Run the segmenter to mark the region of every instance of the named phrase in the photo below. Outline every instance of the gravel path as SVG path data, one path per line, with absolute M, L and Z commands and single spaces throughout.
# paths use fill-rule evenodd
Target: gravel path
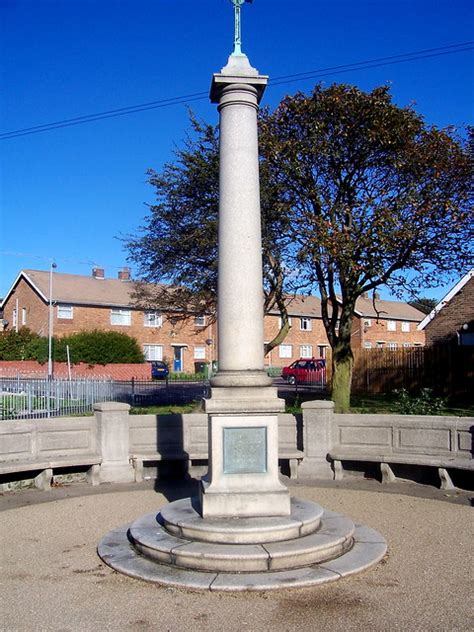
M 349 486 L 338 484 L 290 484 L 292 494 L 312 500 L 376 529 L 386 537 L 389 547 L 388 557 L 375 568 L 360 575 L 316 588 L 257 593 L 215 594 L 164 588 L 119 575 L 103 564 L 96 554 L 96 544 L 105 533 L 184 494 L 184 490 L 177 487 L 165 496 L 148 486 L 103 486 L 99 490 L 79 485 L 47 492 L 25 491 L 0 496 L 2 554 L 0 630 L 15 631 L 184 631 L 313 631 L 472 630 L 474 626 L 472 594 L 473 544 L 473 514 L 468 495 L 444 494 L 436 490 L 425 493 L 400 485 L 380 494 L 380 484 L 369 485 L 362 483 Z

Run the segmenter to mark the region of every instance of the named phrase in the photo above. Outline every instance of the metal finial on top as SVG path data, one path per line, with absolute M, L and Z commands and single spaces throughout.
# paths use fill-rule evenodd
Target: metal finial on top
M 241 46 L 242 43 L 241 38 L 241 7 L 245 2 L 252 3 L 253 0 L 230 0 L 234 6 L 234 19 L 235 23 L 234 38 L 234 46 L 233 55 L 242 55 L 242 51 Z

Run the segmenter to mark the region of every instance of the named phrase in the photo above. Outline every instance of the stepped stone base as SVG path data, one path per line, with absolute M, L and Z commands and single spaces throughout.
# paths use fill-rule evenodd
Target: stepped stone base
M 98 552 L 103 561 L 116 570 L 132 577 L 170 586 L 217 591 L 265 590 L 281 588 L 310 586 L 330 581 L 365 570 L 376 563 L 385 555 L 387 548 L 384 538 L 374 530 L 354 523 L 348 518 L 336 513 L 324 510 L 315 503 L 293 498 L 291 502 L 291 515 L 287 517 L 204 519 L 196 512 L 196 499 L 185 499 L 171 503 L 158 512 L 142 516 L 130 525 L 113 530 L 99 543 Z

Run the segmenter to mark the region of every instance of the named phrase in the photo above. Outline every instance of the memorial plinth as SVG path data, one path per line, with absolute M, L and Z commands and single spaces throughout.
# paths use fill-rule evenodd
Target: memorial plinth
M 218 374 L 211 381 L 211 398 L 204 404 L 209 417 L 209 471 L 202 481 L 200 499 L 202 517 L 288 516 L 290 512 L 290 498 L 287 489 L 279 480 L 278 461 L 278 414 L 284 406 L 264 369 L 263 281 L 257 116 L 258 106 L 268 80 L 251 66 L 246 55 L 233 53 L 223 70 L 213 76 L 210 94 L 211 101 L 218 104 L 220 126 L 218 298 Z

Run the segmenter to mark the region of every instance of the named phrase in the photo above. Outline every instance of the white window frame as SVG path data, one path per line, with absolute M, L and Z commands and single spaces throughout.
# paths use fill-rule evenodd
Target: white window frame
M 386 348 L 386 341 L 376 341 L 376 348 Z
M 396 326 L 397 324 L 395 320 L 388 320 L 387 323 L 387 331 L 391 331 L 392 332 L 397 331 L 397 327 Z
M 390 349 L 393 350 L 398 348 L 398 344 L 395 342 L 388 342 L 387 346 L 389 350 Z
M 195 346 L 194 349 L 194 359 L 197 360 L 206 360 L 206 348 L 203 344 L 203 346 Z
M 196 315 L 194 318 L 194 325 L 197 327 L 205 327 L 206 325 L 206 316 L 204 315 Z
M 161 313 L 157 311 L 144 311 L 144 326 L 151 328 L 158 328 L 162 327 L 163 321 L 163 317 Z
M 282 344 L 278 346 L 279 352 L 279 357 L 282 358 L 291 359 L 293 356 L 293 346 L 288 344 Z
M 403 345 L 404 348 L 408 348 L 412 347 L 412 344 L 409 342 L 404 342 Z
M 28 308 L 24 307 L 22 309 L 22 315 L 21 322 L 22 326 L 26 325 L 27 323 L 27 309 Z
M 312 331 L 312 322 L 311 318 L 307 317 L 300 317 L 300 330 L 303 331 Z
M 408 321 L 402 321 L 401 324 L 401 331 L 405 333 L 409 333 L 410 331 L 410 322 Z
M 300 358 L 302 358 L 309 359 L 313 357 L 313 352 L 312 345 L 300 345 Z
M 364 318 L 364 327 L 370 328 L 372 325 L 372 320 L 370 318 L 366 318 L 365 320 Z
M 144 344 L 143 347 L 144 354 L 146 361 L 163 361 L 163 345 L 155 344 Z
M 279 317 L 278 318 L 278 326 L 280 330 L 282 327 L 282 320 L 281 316 Z M 288 323 L 291 328 L 292 325 L 292 317 L 288 317 Z
M 365 341 L 364 344 L 364 348 L 367 349 L 372 349 L 372 345 L 373 346 L 371 341 Z
M 18 316 L 16 308 L 14 308 L 12 312 L 12 327 L 15 328 L 17 327 L 18 323 Z
M 131 326 L 131 309 L 116 308 L 112 308 L 110 312 L 110 324 L 114 326 Z M 119 319 L 122 322 L 118 322 Z
M 57 318 L 60 319 L 73 319 L 73 306 L 64 304 L 58 304 L 57 307 Z

